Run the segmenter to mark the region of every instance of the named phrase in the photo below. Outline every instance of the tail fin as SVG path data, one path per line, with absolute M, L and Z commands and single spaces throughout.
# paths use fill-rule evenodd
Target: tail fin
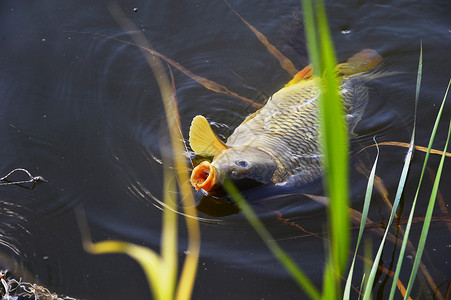
M 348 59 L 345 63 L 338 64 L 336 68 L 337 71 L 345 76 L 350 76 L 359 73 L 365 72 L 371 70 L 371 69 L 380 67 L 382 61 L 382 57 L 373 49 L 364 49 Z

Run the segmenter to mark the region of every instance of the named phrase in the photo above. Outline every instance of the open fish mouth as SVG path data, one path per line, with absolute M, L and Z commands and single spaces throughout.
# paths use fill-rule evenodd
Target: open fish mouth
M 193 187 L 197 190 L 202 189 L 207 192 L 211 191 L 218 181 L 218 177 L 217 172 L 215 168 L 209 161 L 204 161 L 194 168 L 191 175 L 190 181 Z

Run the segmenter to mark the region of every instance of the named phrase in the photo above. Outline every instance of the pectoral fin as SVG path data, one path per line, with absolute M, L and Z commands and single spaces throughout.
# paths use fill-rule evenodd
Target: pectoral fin
M 192 149 L 196 155 L 205 156 L 215 156 L 228 148 L 216 135 L 213 131 L 206 118 L 200 115 L 198 115 L 193 118 L 190 129 L 189 136 L 189 142 Z

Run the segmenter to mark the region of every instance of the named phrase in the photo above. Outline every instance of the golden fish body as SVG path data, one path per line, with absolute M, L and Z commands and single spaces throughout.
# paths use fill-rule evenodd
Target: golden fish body
M 264 107 L 248 117 L 234 131 L 225 144 L 220 141 L 213 132 L 204 117 L 196 116 L 193 120 L 190 132 L 190 144 L 195 153 L 200 155 L 213 156 L 212 163 L 204 162 L 193 170 L 191 182 L 196 189 L 202 188 L 208 192 L 226 176 L 236 181 L 243 179 L 250 179 L 262 183 L 274 183 L 279 184 L 294 183 L 298 185 L 302 185 L 313 182 L 322 176 L 321 155 L 319 142 L 318 101 L 320 90 L 320 78 L 309 76 L 305 76 L 295 82 L 291 82 L 272 96 Z M 349 129 L 351 133 L 361 117 L 368 100 L 368 90 L 365 84 L 370 78 L 367 73 L 360 76 L 355 72 L 367 71 L 369 65 L 373 66 L 380 62 L 380 58 L 375 51 L 366 49 L 349 59 L 348 62 L 337 66 L 338 71 L 344 74 L 342 78 L 341 91 Z M 363 66 L 358 66 L 363 62 Z
M 282 182 L 292 175 L 299 174 L 303 181 L 308 182 L 317 178 L 321 171 L 318 143 L 318 122 L 317 117 L 319 89 L 319 78 L 313 78 L 281 89 L 271 97 L 266 105 L 253 117 L 239 126 L 228 139 L 226 144 L 231 148 L 241 147 L 257 148 L 271 155 L 277 165 L 271 179 L 272 183 Z

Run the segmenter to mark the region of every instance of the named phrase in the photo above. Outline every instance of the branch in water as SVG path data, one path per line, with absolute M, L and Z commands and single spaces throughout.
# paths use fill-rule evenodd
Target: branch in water
M 289 58 L 283 55 L 276 47 L 272 45 L 264 35 L 249 23 L 236 11 L 232 7 L 227 0 L 223 0 L 229 7 L 234 14 L 241 19 L 244 24 L 251 30 L 263 45 L 267 48 L 268 52 L 278 60 L 281 67 L 286 71 L 292 76 L 294 76 L 299 72 Z
M 250 99 L 243 97 L 232 91 L 231 91 L 226 87 L 213 81 L 193 73 L 176 62 L 168 57 L 154 50 L 129 41 L 123 40 L 109 35 L 98 33 L 89 32 L 73 31 L 66 31 L 68 32 L 85 34 L 89 34 L 106 38 L 137 47 L 144 51 L 149 53 L 160 58 L 170 65 L 175 68 L 207 89 L 215 92 L 225 94 L 239 99 L 249 104 L 255 108 L 259 108 L 263 106 L 263 105 Z

